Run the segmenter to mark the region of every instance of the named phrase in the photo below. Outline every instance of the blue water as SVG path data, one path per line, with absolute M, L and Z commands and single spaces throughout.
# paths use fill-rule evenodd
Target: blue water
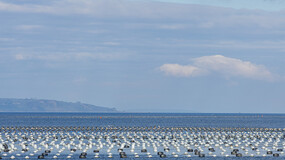
M 152 126 L 175 127 L 245 127 L 276 128 L 285 128 L 285 114 L 229 114 L 221 113 L 219 114 L 205 113 L 140 113 L 0 113 L 0 125 L 3 126 L 143 126 Z
M 285 114 L 226 114 L 222 113 L 218 114 L 206 113 L 200 114 L 202 113 L 0 113 L 0 126 L 3 127 L 28 126 L 37 126 L 41 127 L 48 126 L 60 126 L 64 127 L 69 126 L 77 127 L 81 126 L 100 127 L 157 127 L 199 127 L 222 128 L 278 128 L 285 129 Z M 259 156 L 255 157 L 244 157 L 240 158 L 231 156 L 232 157 L 224 157 L 218 156 L 214 158 L 206 156 L 204 159 L 215 159 L 219 160 L 226 159 L 273 159 L 273 157 L 263 157 Z M 156 154 L 151 158 L 144 157 L 144 155 L 139 156 L 142 158 L 136 158 L 128 153 L 128 159 L 160 159 Z M 194 155 L 190 158 L 186 158 L 182 156 L 178 158 L 174 158 L 170 156 L 166 156 L 168 157 L 163 159 L 202 159 Z M 108 158 L 106 154 L 100 154 L 100 159 L 120 159 L 117 153 L 112 158 Z M 79 153 L 75 153 L 71 159 L 78 159 Z M 67 154 L 63 154 L 57 158 L 64 160 Z M 87 156 L 87 159 L 93 159 L 94 155 L 91 151 L 88 155 L 93 154 L 92 156 Z M 3 159 L 10 159 L 9 156 L 3 156 L 3 150 L 1 153 Z M 24 159 L 24 154 L 23 154 L 15 159 Z M 285 159 L 284 155 L 278 158 L 274 157 L 274 159 Z M 5 131 L 1 130 L 2 137 L 5 137 Z M 52 154 L 44 158 L 47 159 L 52 159 Z M 37 159 L 37 157 L 30 156 L 30 159 Z M 90 134 L 96 134 L 95 132 Z

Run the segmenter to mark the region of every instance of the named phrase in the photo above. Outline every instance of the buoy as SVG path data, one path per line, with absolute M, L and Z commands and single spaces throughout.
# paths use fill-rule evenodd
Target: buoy
M 157 152 L 157 155 L 162 155 L 164 153 L 162 152 Z
M 121 158 L 127 158 L 127 156 L 125 152 L 121 152 L 119 153 L 120 157 Z
M 51 153 L 51 151 L 49 150 L 45 150 L 45 153 Z
M 241 153 L 237 153 L 236 156 L 237 157 L 242 157 L 242 154 Z
M 197 156 L 201 157 L 205 157 L 205 154 L 201 154 L 201 153 Z
M 193 152 L 193 149 L 188 149 L 187 152 Z
M 161 155 L 160 153 L 160 158 L 165 158 L 166 156 L 166 155 L 162 153 Z
M 86 157 L 86 155 L 80 155 L 79 158 L 81 159 L 85 159 Z
M 279 157 L 279 154 L 278 153 L 274 153 L 273 156 L 274 157 Z
M 234 151 L 233 152 L 232 150 L 231 155 L 236 155 L 238 153 Z

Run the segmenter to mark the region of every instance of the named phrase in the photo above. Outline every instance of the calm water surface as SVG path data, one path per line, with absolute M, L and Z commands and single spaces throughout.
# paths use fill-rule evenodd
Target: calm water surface
M 152 126 L 175 127 L 250 127 L 273 128 L 285 128 L 285 114 L 214 114 L 184 113 L 0 113 L 0 125 L 3 126 L 143 126 Z

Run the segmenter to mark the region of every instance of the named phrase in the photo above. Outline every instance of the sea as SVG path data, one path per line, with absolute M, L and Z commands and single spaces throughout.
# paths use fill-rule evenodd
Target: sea
M 48 154 L 44 156 L 44 159 L 117 159 L 190 159 L 209 159 L 213 160 L 242 159 L 285 159 L 285 156 L 283 152 L 277 152 L 277 149 L 285 149 L 285 114 L 263 114 L 259 113 L 255 114 L 237 113 L 0 113 L 0 118 L 1 136 L 0 141 L 2 145 L 7 144 L 10 151 L 4 151 L 4 147 L 0 147 L 1 151 L 0 156 L 3 159 L 38 159 L 41 154 L 48 150 Z M 204 144 L 205 140 L 199 138 L 202 134 L 207 136 L 224 134 L 245 135 L 241 138 L 238 138 L 229 136 L 225 141 L 230 141 L 240 146 L 225 147 L 223 143 L 216 147 L 214 143 Z M 68 130 L 64 131 L 44 130 L 25 130 L 26 126 L 28 128 L 48 128 L 56 127 L 60 128 L 69 127 L 82 128 L 79 130 Z M 204 157 L 196 155 L 192 152 L 185 153 L 187 143 L 189 148 L 201 150 L 201 152 L 205 152 Z M 135 139 L 133 152 L 131 152 L 132 145 L 126 137 L 133 136 L 136 135 Z M 230 152 L 235 148 L 239 148 L 239 153 L 242 153 L 242 157 L 238 157 Z M 73 140 L 63 140 L 63 135 L 73 136 Z M 126 158 L 120 158 L 119 152 L 125 151 Z M 267 154 L 267 150 L 272 150 L 273 154 L 278 153 L 278 157 L 271 154 Z M 161 151 L 166 157 L 162 158 L 156 153 Z M 83 129 L 89 127 L 95 129 L 87 132 Z M 57 136 L 57 139 L 47 138 L 47 135 Z M 247 148 L 241 148 L 244 144 L 248 144 L 253 143 Z M 213 147 L 215 151 L 211 153 L 206 149 Z M 256 148 L 258 151 L 252 149 L 255 143 L 259 144 Z M 94 154 L 93 150 L 99 148 L 100 152 Z M 79 158 L 83 151 L 88 155 Z M 141 149 L 147 149 L 147 154 L 141 152 Z M 115 140 L 110 137 L 116 134 L 118 136 Z M 159 139 L 164 136 L 169 136 L 169 139 Z M 199 149 L 199 143 L 197 146 L 197 139 L 202 144 Z M 69 151 L 73 148 L 77 149 L 74 153 Z M 71 141 L 74 142 L 71 146 L 66 145 Z M 171 150 L 168 152 L 164 152 L 167 147 Z M 131 128 L 138 129 L 132 132 Z M 205 139 L 210 142 L 213 139 Z M 111 146 L 111 142 L 117 145 Z M 23 148 L 29 150 L 24 152 Z M 195 144 L 190 143 L 191 139 Z M 24 134 L 26 139 L 22 139 Z M 84 137 L 84 141 L 79 137 Z M 154 144 L 157 149 L 153 149 Z M 225 150 L 219 148 L 223 146 Z M 18 130 L 13 128 L 21 128 Z M 110 136 L 106 139 L 106 135 Z M 113 147 L 108 151 L 109 147 Z M 108 157 L 111 153 L 112 157 Z M 119 151 L 120 147 L 123 150 Z M 146 135 L 149 137 L 142 137 Z M 98 143 L 98 136 L 100 141 Z M 151 155 L 151 157 L 146 156 Z

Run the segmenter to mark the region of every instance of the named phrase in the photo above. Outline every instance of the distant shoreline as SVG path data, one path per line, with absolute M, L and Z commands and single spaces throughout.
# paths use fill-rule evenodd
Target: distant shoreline
M 78 102 L 67 102 L 55 100 L 37 99 L 26 99 L 6 98 L 0 98 L 0 112 L 25 112 L 23 113 L 32 112 L 82 112 L 86 113 L 93 112 L 97 113 L 98 112 L 117 112 L 117 108 L 112 108 L 97 106 L 89 104 Z

